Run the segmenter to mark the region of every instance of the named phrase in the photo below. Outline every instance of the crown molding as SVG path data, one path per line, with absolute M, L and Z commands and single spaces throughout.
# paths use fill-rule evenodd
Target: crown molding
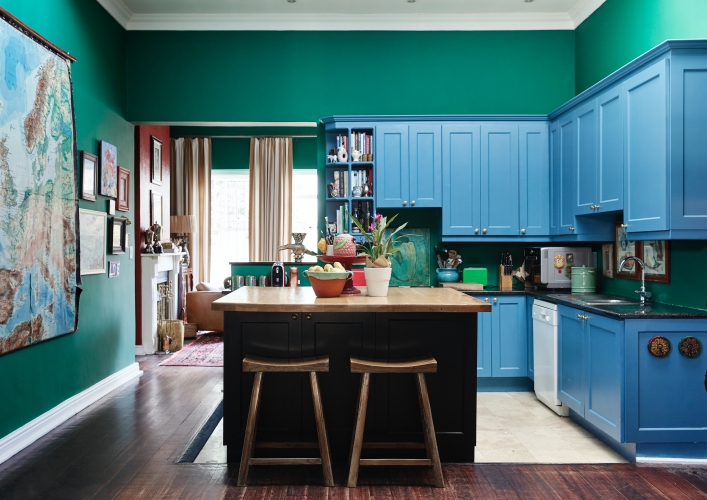
M 123 28 L 127 30 L 130 21 L 134 15 L 132 11 L 124 4 L 122 0 L 95 0 L 101 5 Z
M 490 31 L 513 30 L 574 30 L 574 24 L 568 13 L 485 13 L 481 14 L 383 14 L 379 15 L 337 14 L 164 14 L 134 14 L 128 24 L 127 30 L 144 30 L 153 31 L 168 30 L 191 31 L 399 31 Z
M 132 125 L 169 126 L 194 127 L 283 127 L 299 127 L 318 128 L 318 122 L 309 122 L 305 121 L 301 122 L 232 122 L 206 121 L 132 121 Z
M 600 7 L 606 0 L 584 0 L 575 5 L 569 12 L 568 14 L 573 23 L 573 28 L 577 27 Z

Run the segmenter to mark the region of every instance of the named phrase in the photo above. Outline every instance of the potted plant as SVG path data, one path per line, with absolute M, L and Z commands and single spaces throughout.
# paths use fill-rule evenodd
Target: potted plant
M 350 215 L 353 222 L 358 228 L 366 241 L 358 246 L 367 255 L 366 264 L 364 271 L 368 296 L 387 296 L 392 271 L 389 257 L 400 250 L 392 246 L 402 235 L 395 237 L 399 231 L 406 227 L 407 222 L 395 229 L 386 237 L 385 233 L 398 214 L 388 219 L 380 214 L 376 214 L 370 227 L 364 228 L 360 221 Z

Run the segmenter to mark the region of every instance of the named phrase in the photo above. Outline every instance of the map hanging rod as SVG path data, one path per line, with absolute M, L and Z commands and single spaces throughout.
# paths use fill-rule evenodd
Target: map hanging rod
M 9 23 L 29 37 L 70 62 L 76 62 L 76 58 L 60 48 L 21 21 L 4 8 L 0 6 L 0 17 Z

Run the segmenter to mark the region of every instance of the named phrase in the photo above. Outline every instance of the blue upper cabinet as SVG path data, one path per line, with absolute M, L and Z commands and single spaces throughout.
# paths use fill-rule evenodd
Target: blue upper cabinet
M 400 208 L 409 198 L 408 125 L 392 124 L 381 124 L 376 127 L 375 138 L 375 148 L 376 168 L 374 174 L 374 192 L 377 208 Z
M 662 59 L 623 82 L 622 95 L 624 102 L 624 223 L 628 225 L 627 232 L 643 232 L 668 230 L 668 224 L 668 104 L 667 59 Z
M 559 155 L 557 159 L 558 190 L 555 194 L 557 198 L 557 207 L 559 211 L 558 220 L 558 235 L 575 235 L 574 198 L 575 191 L 574 187 L 575 157 L 575 123 L 573 113 L 569 113 L 559 119 L 558 129 Z
M 409 196 L 410 206 L 429 208 L 442 206 L 442 162 L 441 125 L 411 124 L 409 128 L 409 141 L 410 145 L 409 162 Z
M 518 125 L 514 123 L 481 125 L 481 219 L 482 233 L 491 236 L 514 236 L 519 234 L 518 142 Z
M 575 113 L 576 133 L 576 166 L 575 185 L 576 198 L 575 215 L 594 213 L 598 190 L 597 131 L 597 117 L 596 100 L 591 100 L 578 108 Z
M 621 86 L 619 85 L 601 95 L 597 100 L 598 137 L 599 148 L 598 152 L 597 189 L 595 212 L 599 213 L 611 211 L 623 210 L 624 173 L 623 154 L 623 110 L 621 92 Z
M 442 234 L 447 235 L 455 235 L 464 236 L 480 234 L 481 217 L 480 212 L 480 124 L 460 124 L 458 125 L 442 125 L 443 198 L 442 221 Z
M 549 201 L 550 207 L 550 224 L 549 235 L 557 235 L 560 233 L 559 229 L 560 203 L 560 182 L 561 178 L 560 171 L 561 164 L 560 157 L 560 143 L 559 120 L 556 120 L 550 123 L 549 130 L 550 168 L 550 181 L 549 185 L 550 191 Z
M 521 236 L 546 236 L 550 234 L 550 174 L 548 128 L 547 122 L 539 123 L 522 123 L 518 125 L 519 137 L 519 197 L 520 205 L 519 210 L 520 232 Z
M 707 176 L 704 171 L 707 166 L 707 90 L 707 58 L 681 55 L 674 55 L 671 62 L 671 125 L 672 143 L 680 147 L 671 147 L 671 230 L 707 230 Z

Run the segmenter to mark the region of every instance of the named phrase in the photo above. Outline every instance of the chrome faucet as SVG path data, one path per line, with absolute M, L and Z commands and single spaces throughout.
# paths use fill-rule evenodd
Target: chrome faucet
M 641 306 L 645 306 L 646 299 L 651 297 L 651 293 L 646 291 L 645 284 L 645 265 L 643 261 L 639 258 L 634 256 L 629 256 L 622 260 L 619 267 L 618 272 L 622 271 L 627 261 L 632 260 L 639 264 L 641 268 L 641 289 L 636 291 L 640 296 L 640 302 Z

